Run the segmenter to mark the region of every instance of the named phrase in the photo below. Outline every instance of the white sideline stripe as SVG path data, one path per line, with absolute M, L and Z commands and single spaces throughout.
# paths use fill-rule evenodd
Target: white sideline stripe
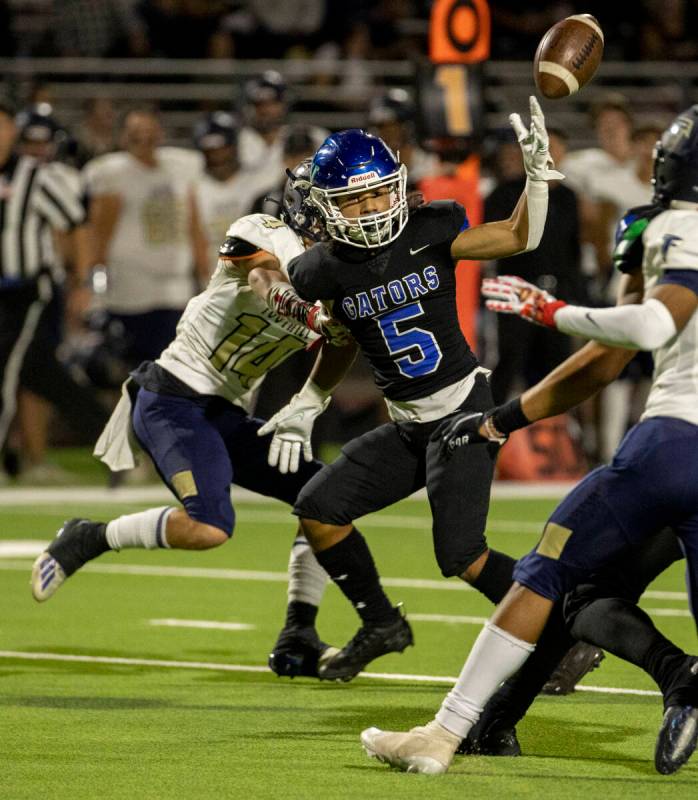
M 264 666 L 227 664 L 211 662 L 177 661 L 172 660 L 95 656 L 14 651 L 0 650 L 0 658 L 19 660 L 68 662 L 131 666 L 139 666 L 250 673 L 263 673 L 272 674 L 268 667 Z M 360 672 L 361 677 L 391 681 L 427 682 L 452 685 L 456 681 L 457 677 L 398 673 L 384 673 Z M 611 694 L 649 696 L 661 696 L 660 692 L 653 690 L 630 689 L 613 687 L 577 686 L 577 690 Z
M 237 581 L 288 582 L 288 572 L 281 572 L 194 567 L 106 564 L 91 562 L 82 567 L 81 572 L 90 572 L 100 574 L 117 574 L 158 577 L 195 578 Z M 471 586 L 459 580 L 435 579 L 419 579 L 382 577 L 381 582 L 384 586 L 413 589 L 425 589 L 441 591 L 475 591 Z M 689 596 L 684 592 L 649 590 L 642 597 L 646 599 L 652 599 L 686 601 Z M 25 571 L 30 568 L 27 562 L 0 559 L 0 571 Z M 47 543 L 42 543 L 42 551 Z
M 240 631 L 255 630 L 256 626 L 251 624 L 230 622 L 221 622 L 206 620 L 192 620 L 169 618 L 163 619 L 152 619 L 148 620 L 148 624 L 152 626 L 203 629 L 209 629 L 231 631 Z
M 410 621 L 431 622 L 439 622 L 453 624 L 485 624 L 488 619 L 484 617 L 455 615 L 429 614 L 409 613 L 408 617 Z
M 141 487 L 126 487 L 115 489 L 109 489 L 105 487 L 65 487 L 43 488 L 21 487 L 0 489 L 0 507 L 14 505 L 48 505 L 60 503 L 99 504 L 142 503 L 158 502 L 172 499 L 172 495 L 167 488 L 162 485 Z M 576 482 L 527 482 L 523 483 L 502 481 L 493 483 L 491 496 L 496 499 L 558 499 L 565 496 L 574 486 Z M 236 503 L 254 502 L 263 502 L 274 503 L 279 502 L 259 494 L 234 486 L 230 494 Z M 426 500 L 426 490 L 420 490 L 410 497 L 416 500 Z

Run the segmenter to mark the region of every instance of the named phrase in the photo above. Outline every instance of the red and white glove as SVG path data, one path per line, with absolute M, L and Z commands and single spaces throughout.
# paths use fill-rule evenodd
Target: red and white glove
M 351 340 L 351 335 L 348 329 L 338 320 L 331 315 L 321 301 L 317 301 L 308 311 L 306 319 L 306 325 L 313 330 L 325 338 L 331 345 L 340 347 L 346 345 Z
M 554 317 L 556 311 L 567 305 L 564 301 L 558 300 L 547 292 L 532 284 L 516 276 L 505 275 L 483 281 L 481 292 L 486 299 L 486 306 L 489 310 L 501 313 L 517 315 L 530 322 L 554 329 L 556 328 Z

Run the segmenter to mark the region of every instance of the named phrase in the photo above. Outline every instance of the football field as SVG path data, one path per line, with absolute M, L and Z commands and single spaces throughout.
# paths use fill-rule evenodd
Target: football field
M 154 504 L 147 492 L 121 490 L 120 494 L 78 489 L 0 492 L 0 678 L 0 796 L 1 800 L 107 798 L 277 798 L 285 800 L 312 798 L 558 798 L 690 798 L 698 794 L 698 757 L 672 777 L 659 776 L 652 765 L 654 741 L 661 719 L 661 700 L 648 676 L 610 656 L 584 680 L 584 689 L 567 698 L 540 697 L 519 729 L 523 758 L 458 757 L 447 776 L 433 777 L 401 774 L 365 757 L 357 736 L 367 726 L 404 729 L 430 720 L 491 609 L 486 600 L 457 581 L 441 579 L 433 559 L 427 501 L 410 500 L 360 521 L 392 600 L 403 601 L 415 632 L 416 646 L 373 662 L 368 673 L 347 684 L 327 684 L 312 679 L 280 680 L 266 669 L 266 658 L 283 620 L 286 598 L 285 571 L 295 523 L 283 504 L 247 498 L 237 506 L 238 522 L 233 542 L 205 553 L 131 551 L 105 555 L 68 580 L 55 597 L 41 606 L 32 600 L 28 579 L 33 557 L 66 518 L 77 514 L 103 520 Z M 531 547 L 555 501 L 546 498 L 493 499 L 488 534 L 491 545 L 518 557 Z M 659 578 L 641 602 L 661 629 L 686 650 L 696 652 L 695 627 L 688 613 L 680 563 Z M 334 586 L 328 588 L 317 625 L 324 640 L 340 646 L 356 631 L 357 617 Z

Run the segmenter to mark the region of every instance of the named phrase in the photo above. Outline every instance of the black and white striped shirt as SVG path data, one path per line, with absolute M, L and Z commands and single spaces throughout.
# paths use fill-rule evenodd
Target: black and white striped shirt
M 53 230 L 68 231 L 85 222 L 85 210 L 78 192 L 54 165 L 41 165 L 32 158 L 13 154 L 0 173 L 0 287 L 33 280 L 43 271 L 54 271 L 58 266 L 53 240 Z

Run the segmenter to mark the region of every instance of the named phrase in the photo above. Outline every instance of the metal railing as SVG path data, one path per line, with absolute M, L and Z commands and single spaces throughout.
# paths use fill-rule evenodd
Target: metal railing
M 287 79 L 294 101 L 293 120 L 335 128 L 365 124 L 365 109 L 373 95 L 390 86 L 412 87 L 418 64 L 409 60 L 351 62 L 352 72 L 365 78 L 354 89 L 347 79 L 349 62 L 320 60 L 245 60 L 24 58 L 0 60 L 1 73 L 20 99 L 27 96 L 30 85 L 45 84 L 56 105 L 59 116 L 69 126 L 78 122 L 85 100 L 105 95 L 119 104 L 156 101 L 162 108 L 165 125 L 173 142 L 188 142 L 191 126 L 204 108 L 238 106 L 245 81 L 267 69 L 279 70 Z M 562 101 L 546 101 L 545 108 L 550 124 L 567 129 L 573 147 L 588 144 L 592 138 L 587 115 L 589 105 L 611 90 L 625 94 L 640 117 L 674 112 L 698 100 L 698 64 L 667 62 L 604 62 L 593 82 L 577 95 Z M 535 89 L 530 61 L 504 61 L 486 63 L 484 96 L 488 129 L 506 125 L 509 112 L 527 108 L 527 96 Z

